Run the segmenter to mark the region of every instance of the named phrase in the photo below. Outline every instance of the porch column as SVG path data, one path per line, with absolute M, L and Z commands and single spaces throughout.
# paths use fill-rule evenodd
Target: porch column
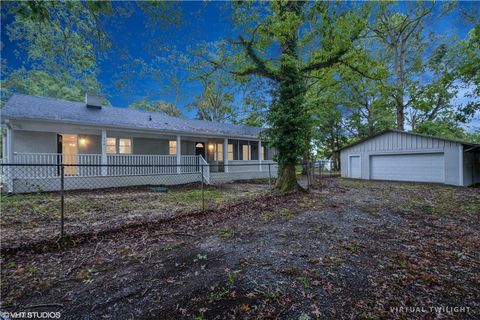
M 102 152 L 101 157 L 101 161 L 102 167 L 101 172 L 102 176 L 106 176 L 108 171 L 108 168 L 105 166 L 108 164 L 107 155 L 107 134 L 106 130 L 102 130 L 101 145 L 101 150 Z
M 6 157 L 7 163 L 14 163 L 14 157 L 13 138 L 13 129 L 9 126 L 7 126 L 6 149 Z
M 13 130 L 10 125 L 7 125 L 6 147 L 6 159 L 7 163 L 14 163 L 13 132 Z M 6 188 L 9 193 L 13 192 L 13 176 L 14 172 L 13 171 L 14 167 L 7 167 L 5 182 L 6 180 Z M 3 147 L 5 148 L 5 144 Z
M 177 173 L 180 174 L 181 172 L 181 137 L 182 136 L 178 135 L 176 137 L 176 155 Z
M 258 143 L 258 151 L 259 167 L 259 171 L 262 171 L 262 151 L 261 140 L 259 140 Z
M 6 130 L 3 130 L 2 128 L 2 160 L 5 164 L 7 161 L 7 143 Z
M 224 167 L 224 171 L 225 173 L 229 172 L 228 161 L 228 138 L 224 138 L 223 147 L 223 151 Z

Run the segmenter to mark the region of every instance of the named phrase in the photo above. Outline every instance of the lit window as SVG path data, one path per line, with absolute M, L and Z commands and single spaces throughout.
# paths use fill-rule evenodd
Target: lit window
M 245 160 L 250 160 L 250 146 L 248 145 L 243 145 L 242 148 L 242 155 L 243 155 L 242 159 Z
M 107 138 L 106 145 L 107 143 L 106 150 L 108 154 L 115 154 L 116 152 L 116 138 Z
M 216 160 L 219 161 L 223 161 L 223 144 L 217 144 L 216 153 Z
M 228 144 L 228 160 L 232 160 L 234 159 L 233 156 L 234 156 L 233 151 L 233 144 Z
M 263 145 L 261 148 L 261 159 L 262 161 L 265 160 L 265 149 Z
M 176 155 L 177 151 L 177 144 L 175 140 L 171 140 L 173 141 L 169 141 L 169 154 L 172 155 Z
M 126 139 L 123 138 L 119 139 L 119 153 L 122 154 L 131 154 L 132 148 L 131 139 Z

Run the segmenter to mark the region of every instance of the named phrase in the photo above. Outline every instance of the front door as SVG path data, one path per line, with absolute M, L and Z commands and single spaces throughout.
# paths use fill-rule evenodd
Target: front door
M 65 175 L 76 175 L 78 169 L 76 165 L 77 163 L 78 148 L 77 135 L 67 134 L 62 134 L 62 159 L 63 159 L 62 163 L 67 165 L 64 169 Z
M 202 142 L 196 142 L 195 145 L 195 155 L 201 155 L 205 160 L 205 144 Z

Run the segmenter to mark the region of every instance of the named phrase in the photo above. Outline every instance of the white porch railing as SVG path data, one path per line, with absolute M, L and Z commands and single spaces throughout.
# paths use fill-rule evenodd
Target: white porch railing
M 56 153 L 16 153 L 14 156 L 14 163 L 19 164 L 26 164 L 26 167 L 22 169 L 25 173 L 25 178 L 45 178 L 58 177 L 60 174 L 60 164 L 64 164 L 64 170 L 65 176 L 85 177 L 163 175 L 200 173 L 203 166 L 203 178 L 206 183 L 210 183 L 211 172 L 215 170 L 215 166 L 211 167 L 202 156 L 190 155 L 182 155 L 180 161 L 181 166 L 177 166 L 177 160 L 176 155 L 107 155 L 107 166 L 102 166 L 102 156 L 99 154 L 90 154 L 64 155 Z M 276 162 L 269 160 L 262 161 L 254 160 L 247 161 L 241 160 L 230 160 L 227 166 L 220 171 L 226 170 L 224 174 L 243 174 L 262 172 L 268 175 L 270 170 L 276 170 Z M 220 163 L 217 167 L 223 167 Z M 27 166 L 31 164 L 37 166 Z
M 147 175 L 171 174 L 184 173 L 198 173 L 202 169 L 199 167 L 200 161 L 199 156 L 187 155 L 181 157 L 181 166 L 178 172 L 176 155 L 107 155 L 107 167 L 101 167 L 102 162 L 100 154 L 92 154 L 64 155 L 56 153 L 16 153 L 14 156 L 14 163 L 19 164 L 27 164 L 38 165 L 28 167 L 28 176 L 34 178 L 40 178 L 57 177 L 59 174 L 59 167 L 51 165 L 65 164 L 65 175 L 83 177 L 110 176 Z

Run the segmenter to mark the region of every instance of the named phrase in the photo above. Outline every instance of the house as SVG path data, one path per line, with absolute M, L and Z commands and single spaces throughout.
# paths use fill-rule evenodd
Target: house
M 341 177 L 364 179 L 423 182 L 441 183 L 458 186 L 469 186 L 480 182 L 480 145 L 408 132 L 393 130 L 388 130 L 340 149 Z
M 31 168 L 28 178 L 15 175 L 12 167 L 8 176 L 9 191 L 21 190 L 27 192 L 35 187 L 44 190 L 58 190 L 58 164 L 65 163 L 66 189 L 84 188 L 113 187 L 142 184 L 176 184 L 199 181 L 202 170 L 206 182 L 258 178 L 276 173 L 276 163 L 272 160 L 275 152 L 259 139 L 262 128 L 172 117 L 159 113 L 103 106 L 96 96 L 87 96 L 84 103 L 14 93 L 2 109 L 3 163 L 51 165 L 47 167 Z M 14 170 L 20 172 L 19 166 Z

